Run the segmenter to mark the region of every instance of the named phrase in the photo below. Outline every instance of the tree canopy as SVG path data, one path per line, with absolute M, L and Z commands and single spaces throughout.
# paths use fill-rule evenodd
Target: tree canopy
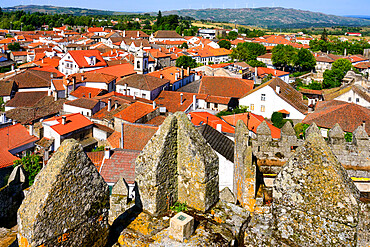
M 276 45 L 272 50 L 272 61 L 274 66 L 285 71 L 285 67 L 289 65 L 293 66 L 294 65 L 296 64 L 298 58 L 297 53 L 297 49 L 296 49 L 290 45 Z
M 266 53 L 266 48 L 261 44 L 249 42 L 245 42 L 243 43 L 239 43 L 235 49 L 234 47 L 230 56 L 233 59 L 235 59 L 239 61 L 245 61 L 256 60 L 257 57 Z
M 298 51 L 296 63 L 295 64 L 300 67 L 302 71 L 310 71 L 314 69 L 316 65 L 316 60 L 312 53 L 309 50 L 302 48 Z
M 332 88 L 341 86 L 342 81 L 347 72 L 353 67 L 350 61 L 346 59 L 339 59 L 332 63 L 332 69 L 330 70 L 326 70 L 323 75 L 324 80 L 323 81 L 323 88 Z
M 220 40 L 218 43 L 218 45 L 221 47 L 219 48 L 231 49 L 231 42 L 227 40 Z
M 179 56 L 181 57 L 177 58 L 176 63 L 176 67 L 180 67 L 185 68 L 189 67 L 191 68 L 195 68 L 197 65 L 195 60 L 188 56 Z

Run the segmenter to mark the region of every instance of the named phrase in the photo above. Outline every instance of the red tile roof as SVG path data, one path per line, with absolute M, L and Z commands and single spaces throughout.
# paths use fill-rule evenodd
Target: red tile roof
M 319 101 L 314 112 L 307 115 L 305 119 L 303 119 L 302 123 L 310 124 L 314 121 L 317 125 L 317 126 L 330 129 L 337 123 L 339 124 L 343 131 L 348 132 L 352 132 L 360 125 L 365 121 L 366 122 L 365 129 L 368 134 L 370 134 L 370 109 L 351 103 L 344 102 L 342 101 L 332 100 L 330 101 Z
M 102 162 L 104 158 L 104 151 L 100 151 L 96 152 L 86 152 L 87 155 L 97 169 L 99 172 L 100 170 L 100 169 Z
M 240 98 L 247 93 L 253 89 L 254 83 L 252 80 L 246 80 L 237 78 L 227 77 L 218 77 L 204 76 L 201 81 L 199 89 L 199 93 L 208 95 L 217 96 L 231 97 Z
M 217 129 L 217 125 L 221 124 L 222 128 L 222 132 L 233 133 L 235 132 L 235 128 L 221 119 L 207 112 L 192 112 L 190 113 L 189 113 L 191 117 L 191 121 L 194 125 L 198 126 L 203 124 L 207 124 L 215 129 Z
M 246 125 L 250 131 L 256 133 L 257 127 L 265 120 L 263 116 L 258 115 L 251 113 L 240 113 L 242 114 L 237 114 L 225 116 L 222 116 L 222 119 L 233 126 L 236 126 L 238 120 L 242 120 Z M 272 138 L 280 138 L 281 134 L 281 130 L 278 128 L 272 125 L 270 122 L 266 121 L 266 122 L 270 129 Z M 248 117 L 249 115 L 249 119 L 248 121 Z
M 159 96 L 155 99 L 156 105 L 159 107 L 166 107 L 167 112 L 171 112 L 174 113 L 178 111 L 186 111 L 192 103 L 193 101 L 193 95 L 197 95 L 198 94 L 191 93 L 172 91 L 162 91 Z M 181 102 L 181 93 L 182 95 L 182 105 Z M 204 94 L 204 98 L 206 97 Z
M 153 109 L 153 105 L 141 102 L 136 102 L 113 116 L 129 122 L 134 123 L 143 117 L 157 109 Z
M 77 89 L 70 93 L 70 95 L 71 95 L 78 98 L 87 97 L 85 98 L 92 98 L 99 95 L 100 94 L 105 90 L 102 89 L 94 88 L 82 86 L 81 86 L 77 88 Z M 91 97 L 90 96 L 91 93 Z
M 93 109 L 99 102 L 98 100 L 90 98 L 86 98 L 82 97 L 71 101 L 67 101 L 63 104 L 87 109 Z
M 37 137 L 29 135 L 29 134 L 28 130 L 22 125 L 21 124 L 17 124 L 6 127 L 0 129 L 0 137 L 1 149 L 3 149 L 10 150 L 21 146 L 29 143 L 37 141 L 38 139 Z
M 73 58 L 80 68 L 99 67 L 103 67 L 107 66 L 106 62 L 105 61 L 98 50 L 72 50 L 67 52 L 66 56 L 69 53 Z M 96 61 L 95 65 L 89 65 L 85 57 L 94 57 L 92 56 L 96 57 Z
M 117 85 L 123 85 L 127 84 L 128 87 L 131 87 L 139 89 L 148 91 L 152 91 L 170 82 L 168 79 L 163 79 L 153 76 L 149 74 L 136 74 L 123 78 L 117 82 Z
M 145 146 L 158 129 L 158 127 L 144 124 L 129 124 L 125 123 L 124 126 L 124 148 L 126 149 L 137 150 L 141 151 Z M 121 133 L 116 131 L 110 135 L 107 140 L 109 144 L 112 148 L 118 148 L 120 147 L 120 143 Z
M 119 179 L 123 177 L 128 184 L 133 184 L 135 181 L 135 161 L 140 152 L 136 150 L 129 150 L 123 149 L 125 150 L 115 150 L 110 158 L 111 159 L 105 159 L 100 172 L 106 183 L 116 183 Z
M 44 122 L 56 121 L 59 123 L 52 126 L 50 127 L 54 130 L 60 135 L 64 135 L 82 128 L 93 125 L 93 122 L 92 122 L 81 114 L 79 113 L 72 113 L 74 114 L 70 114 L 62 115 L 66 117 L 66 122 L 63 126 L 62 121 L 62 116 L 49 118 L 49 119 L 44 120 Z
M 173 67 L 167 67 L 160 70 L 155 71 L 147 74 L 147 75 L 152 76 L 159 78 L 162 76 L 164 80 L 165 79 L 170 80 L 171 83 L 173 83 L 177 81 L 182 79 L 181 76 L 181 69 L 183 72 L 184 77 L 188 77 L 189 75 L 187 72 L 187 70 L 172 66 Z M 176 74 L 178 74 L 177 76 L 177 80 L 176 78 Z M 192 73 L 191 71 L 190 74 Z
M 115 76 L 118 78 L 122 78 L 129 75 L 136 74 L 136 73 L 134 70 L 134 66 L 128 63 L 124 63 L 126 64 L 121 64 L 103 68 L 95 70 L 92 72 L 97 72 L 107 74 L 114 76 Z

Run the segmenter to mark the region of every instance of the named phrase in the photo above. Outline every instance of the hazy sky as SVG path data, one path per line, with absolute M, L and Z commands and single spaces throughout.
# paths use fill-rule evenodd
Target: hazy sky
M 370 15 L 370 0 L 231 0 L 227 1 L 223 0 L 181 0 L 179 1 L 173 0 L 92 0 L 0 0 L 0 7 L 7 7 L 19 5 L 28 5 L 32 4 L 39 5 L 49 5 L 71 7 L 76 7 L 107 10 L 120 11 L 153 11 L 164 10 L 183 9 L 190 8 L 194 9 L 207 8 L 223 8 L 268 7 L 282 7 L 299 9 L 338 15 Z

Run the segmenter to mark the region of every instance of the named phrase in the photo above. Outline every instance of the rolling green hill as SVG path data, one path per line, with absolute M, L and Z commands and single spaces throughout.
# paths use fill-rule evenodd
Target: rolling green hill
M 345 17 L 332 15 L 328 15 L 323 13 L 277 7 L 273 8 L 265 7 L 263 8 L 251 8 L 229 9 L 189 9 L 166 11 L 162 12 L 163 15 L 176 14 L 182 16 L 188 16 L 200 20 L 202 19 L 207 20 L 211 20 L 219 22 L 230 22 L 238 24 L 271 28 L 277 28 L 281 27 L 292 28 L 317 27 L 334 26 L 363 26 L 370 25 L 370 20 L 366 19 Z

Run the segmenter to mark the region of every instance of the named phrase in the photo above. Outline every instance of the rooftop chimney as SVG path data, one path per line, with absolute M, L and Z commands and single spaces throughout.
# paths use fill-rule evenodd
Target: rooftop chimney
M 193 109 L 195 112 L 196 108 L 196 95 L 193 95 Z
M 163 74 L 160 74 L 160 78 L 163 79 Z
M 157 102 L 153 101 L 153 109 L 157 108 L 156 107 L 156 103 Z
M 29 133 L 32 137 L 33 133 L 34 127 L 32 123 L 29 127 Z
M 105 147 L 104 156 L 105 159 L 110 159 L 111 153 L 111 151 L 109 147 Z
M 276 93 L 279 94 L 280 92 L 280 86 L 277 85 L 276 88 Z
M 121 133 L 120 144 L 120 148 L 122 148 L 123 150 L 124 146 L 124 124 L 125 123 L 121 122 Z
M 81 75 L 81 82 L 84 81 L 84 75 Z
M 217 131 L 222 132 L 222 124 L 217 124 L 216 129 Z
M 108 112 L 112 111 L 111 110 L 111 99 L 108 99 Z
M 366 124 L 365 126 L 366 122 L 367 121 L 363 121 L 362 125 L 365 130 Z
M 184 104 L 183 103 L 183 93 L 181 93 L 180 96 L 181 97 L 180 100 L 180 105 Z
M 66 123 L 66 116 L 62 116 L 62 124 L 65 125 Z
M 58 94 L 59 93 L 55 92 L 54 97 L 54 101 L 57 101 L 58 99 Z
M 90 99 L 91 97 L 91 93 L 90 91 L 88 95 L 89 97 Z
M 177 77 L 179 77 L 179 73 L 175 73 L 175 80 L 176 82 L 179 78 Z

